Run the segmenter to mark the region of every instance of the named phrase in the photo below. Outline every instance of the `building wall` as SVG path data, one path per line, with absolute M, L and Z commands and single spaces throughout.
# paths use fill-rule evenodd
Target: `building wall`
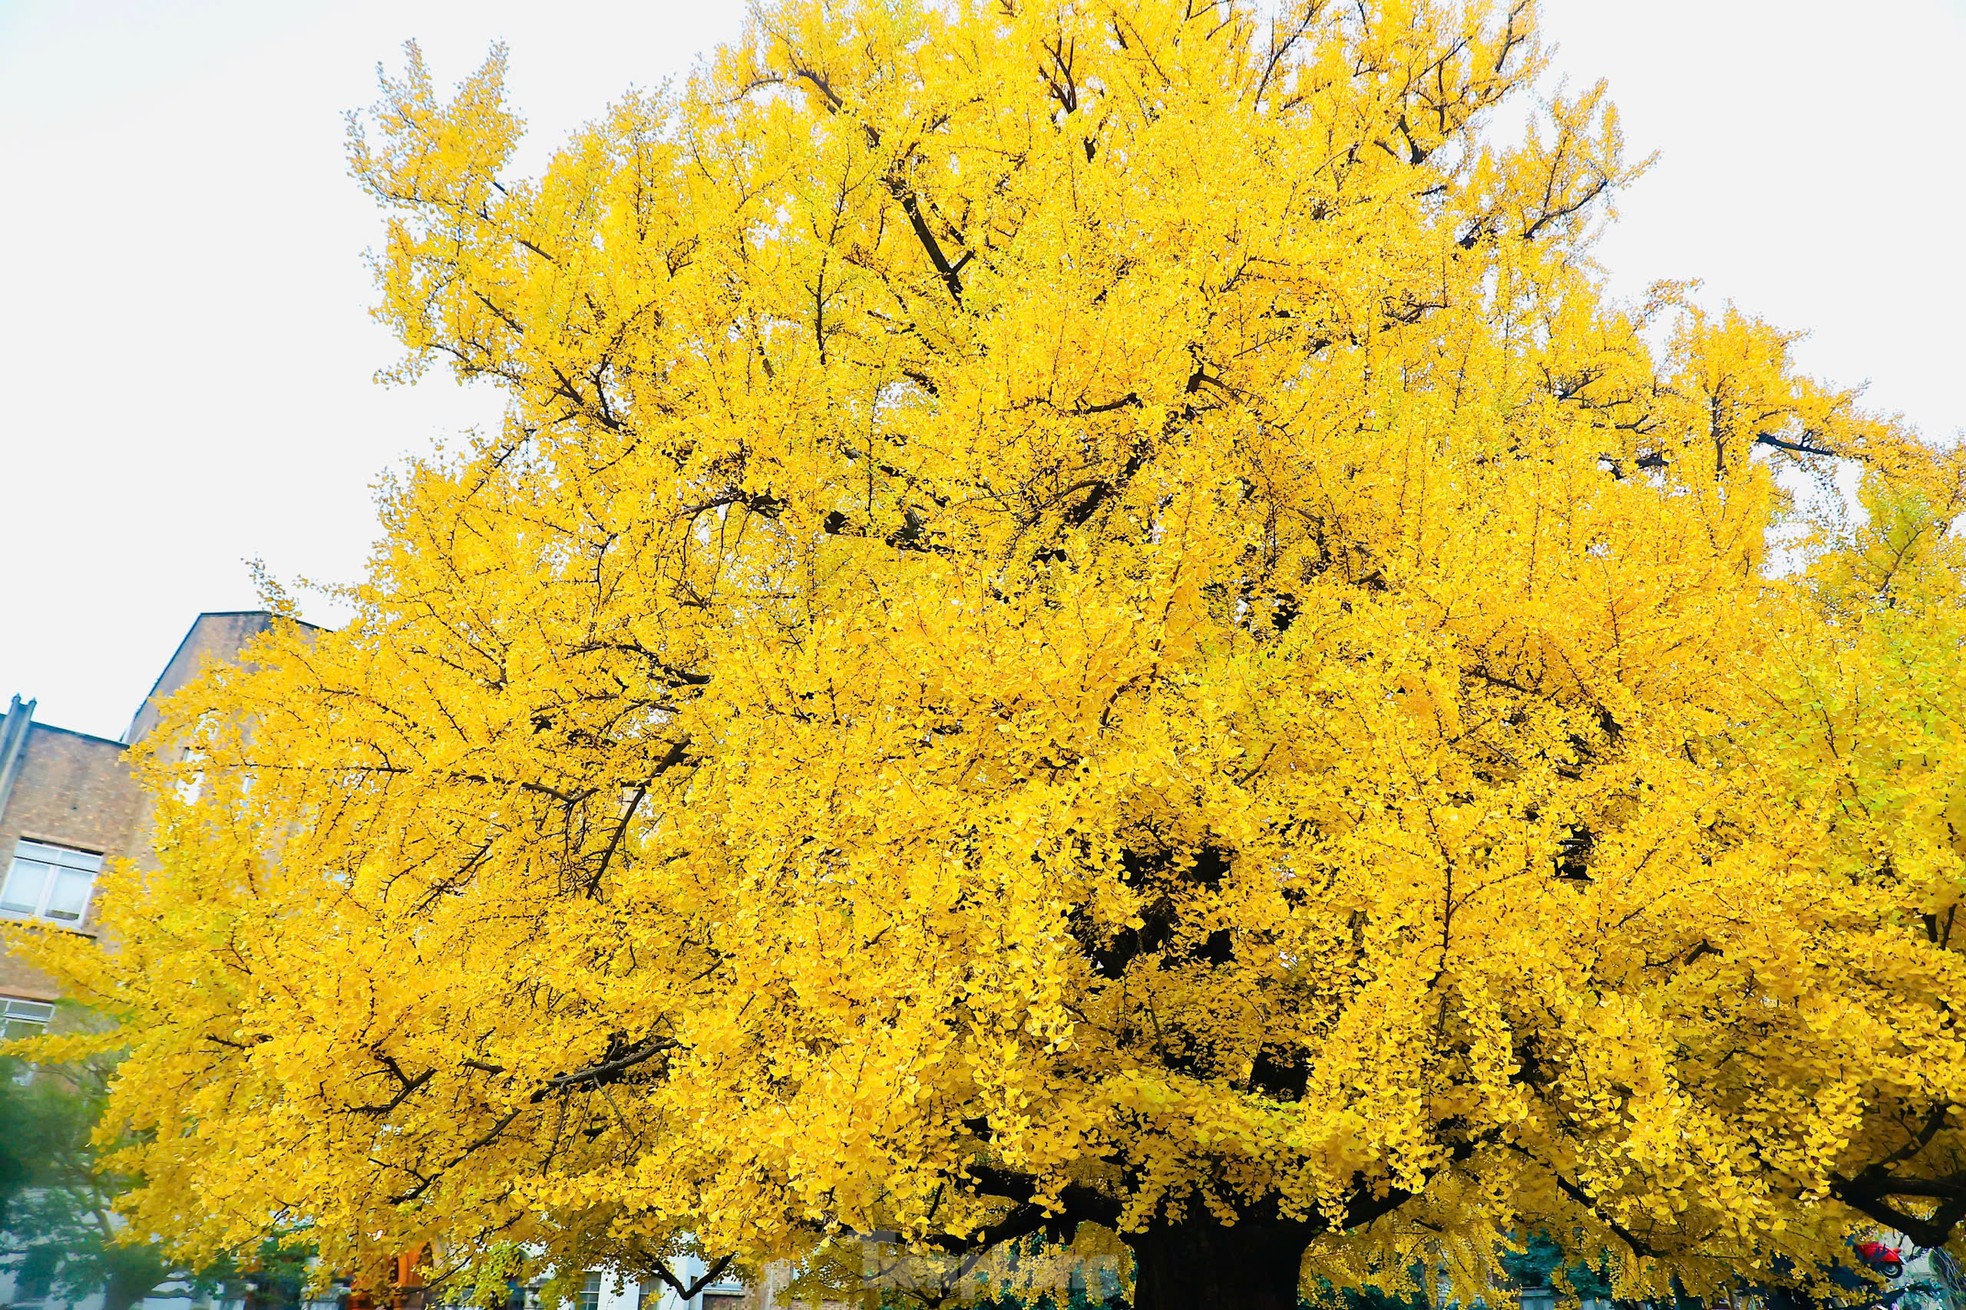
M 113 859 L 136 854 L 143 802 L 128 768 L 124 744 L 34 722 L 28 726 L 26 741 L 4 810 L 0 810 L 0 874 L 11 861 L 17 844 L 23 838 L 97 853 Z M 8 955 L 0 953 L 0 995 L 41 1001 L 56 999 L 55 987 L 44 975 Z M 93 901 L 78 930 L 92 933 L 96 910 Z
M 159 702 L 194 679 L 209 662 L 236 660 L 246 644 L 270 627 L 272 616 L 259 611 L 200 614 L 140 705 L 122 743 L 32 721 L 9 787 L 0 787 L 0 877 L 4 877 L 22 838 L 101 854 L 107 859 L 149 859 L 149 806 L 130 768 L 127 746 L 143 740 L 159 723 Z M 47 1002 L 58 998 L 50 979 L 0 949 L 0 997 Z M 10 716 L 32 714 L 32 705 L 15 701 L 10 714 L 0 715 L 0 743 L 7 741 Z M 93 901 L 76 931 L 93 932 L 97 909 Z
M 139 707 L 123 740 L 135 745 L 157 726 L 160 703 L 199 675 L 209 661 L 234 662 L 248 643 L 271 627 L 272 615 L 263 611 L 205 613 L 198 616 Z

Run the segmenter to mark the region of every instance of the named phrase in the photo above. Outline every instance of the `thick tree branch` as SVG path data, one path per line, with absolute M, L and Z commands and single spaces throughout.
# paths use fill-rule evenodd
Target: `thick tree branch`
M 962 305 L 963 289 L 958 266 L 950 262 L 929 225 L 917 197 L 905 180 L 896 172 L 889 175 L 886 184 L 890 193 L 900 205 L 916 237 L 958 306 Z
M 535 1104 L 555 1093 L 579 1087 L 599 1087 L 620 1081 L 627 1071 L 675 1049 L 675 1043 L 669 1039 L 651 1038 L 622 1050 L 614 1050 L 603 1060 L 591 1066 L 551 1078 L 531 1095 L 530 1102 Z
M 703 1290 L 717 1281 L 732 1264 L 733 1256 L 725 1255 L 709 1265 L 704 1274 L 696 1280 L 686 1283 L 677 1277 L 665 1262 L 657 1262 L 654 1267 L 657 1278 L 668 1286 L 685 1302 L 693 1301 Z
M 1814 434 L 1804 433 L 1805 440 L 1800 442 L 1789 440 L 1766 432 L 1755 435 L 1755 444 L 1767 446 L 1795 453 L 1814 456 L 1835 456 L 1838 452 L 1819 445 L 1810 444 L 1805 438 Z

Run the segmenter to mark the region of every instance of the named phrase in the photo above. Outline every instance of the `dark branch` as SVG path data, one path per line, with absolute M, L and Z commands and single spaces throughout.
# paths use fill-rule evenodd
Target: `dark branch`
M 1815 456 L 1835 456 L 1838 452 L 1819 445 L 1810 444 L 1806 439 L 1800 442 L 1788 440 L 1770 433 L 1758 433 L 1755 438 L 1755 444 L 1767 446 L 1799 454 Z M 1805 433 L 1805 438 L 1811 434 Z
M 929 226 L 919 201 L 904 179 L 897 174 L 888 176 L 887 185 L 892 196 L 899 202 L 918 240 L 959 307 L 962 302 L 963 288 L 958 268 L 949 261 L 938 240 Z
M 554 1093 L 581 1087 L 599 1087 L 621 1081 L 627 1071 L 667 1053 L 675 1048 L 675 1043 L 669 1039 L 652 1038 L 615 1052 L 611 1043 L 611 1053 L 601 1061 L 591 1066 L 552 1078 L 531 1094 L 530 1102 L 536 1104 Z
M 725 1255 L 712 1263 L 701 1277 L 690 1283 L 683 1282 L 671 1271 L 666 1262 L 657 1262 L 654 1268 L 657 1277 L 675 1291 L 678 1297 L 685 1302 L 692 1301 L 706 1288 L 718 1280 L 733 1262 L 733 1256 Z

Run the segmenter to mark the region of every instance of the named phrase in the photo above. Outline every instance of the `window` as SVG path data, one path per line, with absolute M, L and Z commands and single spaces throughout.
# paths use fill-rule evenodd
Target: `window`
M 42 919 L 61 924 L 78 924 L 84 916 L 102 859 L 102 855 L 28 840 L 19 841 L 4 886 L 0 888 L 0 912 Z
M 54 1007 L 51 1003 L 12 998 L 0 998 L 0 1041 L 40 1035 L 47 1027 L 53 1015 Z
M 602 1288 L 602 1273 L 589 1273 L 576 1297 L 575 1304 L 577 1310 L 599 1310 Z

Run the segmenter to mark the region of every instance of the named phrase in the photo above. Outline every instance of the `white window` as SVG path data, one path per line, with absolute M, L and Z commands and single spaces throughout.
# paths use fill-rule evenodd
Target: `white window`
M 37 918 L 61 924 L 78 924 L 84 916 L 103 857 L 99 854 L 22 839 L 17 845 L 4 885 L 0 887 L 0 913 Z
M 54 1007 L 51 1003 L 12 998 L 0 998 L 0 1040 L 37 1036 L 45 1031 L 53 1016 Z
M 602 1291 L 602 1273 L 589 1273 L 585 1279 L 583 1285 L 577 1294 L 575 1302 L 576 1310 L 599 1310 Z

